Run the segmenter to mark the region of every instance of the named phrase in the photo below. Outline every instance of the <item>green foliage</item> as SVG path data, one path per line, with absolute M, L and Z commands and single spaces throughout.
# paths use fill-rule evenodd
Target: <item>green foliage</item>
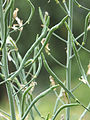
M 69 2 L 68 2 L 64 0 L 62 2 L 58 0 L 54 1 L 59 8 L 63 11 L 63 15 L 64 17 L 56 24 L 51 27 L 49 26 L 51 25 L 50 20 L 51 22 L 50 17 L 48 12 L 43 13 L 40 7 L 39 8 L 39 13 L 38 13 L 42 23 L 42 25 L 41 23 L 42 29 L 40 33 L 36 35 L 36 39 L 33 43 L 28 49 L 23 58 L 21 54 L 20 53 L 18 45 L 21 35 L 23 35 L 23 29 L 27 26 L 31 25 L 33 20 L 34 15 L 37 10 L 35 11 L 36 6 L 32 4 L 31 0 L 27 0 L 25 1 L 28 5 L 31 10 L 27 19 L 24 23 L 19 17 L 18 13 L 19 9 L 17 7 L 14 11 L 14 6 L 17 2 L 14 0 L 9 0 L 11 1 L 5 0 L 6 1 L 0 0 L 0 41 L 1 45 L 0 49 L 1 53 L 1 59 L 0 63 L 1 71 L 0 76 L 2 80 L 2 82 L 0 82 L 0 85 L 5 84 L 9 102 L 10 110 L 10 115 L 4 111 L 0 109 L 0 115 L 1 119 L 6 119 L 11 118 L 9 119 L 14 120 L 18 119 L 22 120 L 28 119 L 29 120 L 33 120 L 35 119 L 34 112 L 36 112 L 39 118 L 45 120 L 49 120 L 49 119 L 53 120 L 56 119 L 57 115 L 65 108 L 66 108 L 66 120 L 70 120 L 70 110 L 72 106 L 79 106 L 84 108 L 85 109 L 81 116 L 80 115 L 80 120 L 84 117 L 87 112 L 90 112 L 90 104 L 89 102 L 87 108 L 83 103 L 82 105 L 82 100 L 79 100 L 78 96 L 73 93 L 76 89 L 80 87 L 81 83 L 87 85 L 89 90 L 90 90 L 90 84 L 88 80 L 88 76 L 90 75 L 90 63 L 88 66 L 88 72 L 86 73 L 82 64 L 82 62 L 80 58 L 79 51 L 82 49 L 90 54 L 90 50 L 89 50 L 84 46 L 87 41 L 88 32 L 90 29 L 90 25 L 89 21 L 90 17 L 90 9 L 83 6 L 75 0 L 69 0 Z M 74 37 L 73 30 L 73 19 L 74 13 L 73 9 L 74 3 L 79 9 L 81 8 L 87 12 L 87 14 L 85 20 L 84 31 L 76 38 Z M 60 40 L 67 46 L 66 55 L 66 64 L 63 64 L 60 62 L 53 56 L 49 47 L 49 43 L 53 38 L 52 36 Z M 41 98 L 45 97 L 52 91 L 56 96 L 56 103 L 54 103 L 54 111 L 52 117 L 49 112 L 44 118 L 39 110 L 36 105 L 37 102 L 41 100 Z M 37 81 L 36 81 L 38 77 L 41 72 L 42 66 L 43 66 L 49 75 L 50 83 L 51 81 L 51 86 L 47 89 L 40 93 L 34 98 L 33 96 L 33 92 L 37 83 Z M 71 77 L 74 68 L 72 69 L 71 70 L 72 60 L 74 56 L 75 56 L 77 64 L 79 68 L 78 74 L 82 76 L 78 79 L 80 80 L 78 85 L 77 85 L 72 89 L 71 90 L 72 80 L 74 77 L 75 76 Z M 66 75 L 65 77 L 65 81 L 63 83 L 62 81 L 51 68 L 48 63 L 51 59 L 56 63 L 63 68 L 64 71 Z M 64 26 L 68 34 L 67 36 L 67 40 L 61 37 L 55 33 L 55 31 L 63 29 Z M 10 68 L 9 64 L 13 64 L 14 66 L 15 71 L 13 73 Z M 17 38 L 13 38 L 13 33 L 18 33 L 18 37 Z M 79 40 L 83 35 L 83 41 L 80 42 Z M 46 61 L 46 54 L 50 59 Z M 66 34 L 65 30 L 62 34 Z M 60 93 L 56 92 L 60 89 Z M 18 114 L 18 118 L 16 114 L 18 110 Z M 32 33 L 34 34 L 33 30 Z M 52 1 L 47 1 L 50 2 Z M 42 63 L 43 60 L 43 65 Z

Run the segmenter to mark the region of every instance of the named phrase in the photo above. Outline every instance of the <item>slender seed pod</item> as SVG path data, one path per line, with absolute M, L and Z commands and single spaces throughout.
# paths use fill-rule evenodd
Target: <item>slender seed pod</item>
M 28 113 L 33 106 L 38 100 L 46 95 L 52 90 L 59 86 L 60 85 L 57 85 L 53 86 L 41 93 L 33 100 L 27 109 L 23 116 L 21 120 L 24 120 L 26 117 Z
M 55 120 L 55 119 L 62 109 L 63 110 L 65 108 L 70 107 L 77 106 L 81 105 L 78 103 L 73 103 L 69 104 L 65 104 L 60 107 L 53 116 L 51 120 Z

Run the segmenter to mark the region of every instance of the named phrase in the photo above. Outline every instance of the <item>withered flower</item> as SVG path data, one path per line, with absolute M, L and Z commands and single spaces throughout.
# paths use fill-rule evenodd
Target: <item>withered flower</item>
M 51 76 L 49 76 L 49 77 L 51 84 L 49 85 L 54 86 L 55 84 L 55 82 L 53 77 Z M 56 90 L 56 89 L 57 88 L 53 89 Z
M 13 15 L 13 18 L 16 19 L 17 15 L 17 14 L 19 10 L 17 7 L 15 11 L 14 9 Z
M 18 14 L 19 9 L 17 7 L 15 11 L 14 9 L 13 16 L 13 18 L 16 20 L 17 24 L 13 24 L 12 29 L 17 30 L 19 25 L 20 29 L 18 30 L 22 31 L 23 29 L 22 25 L 23 27 L 23 21 L 21 20 L 20 19 L 17 14 Z
M 90 64 L 89 62 L 88 68 L 87 75 L 90 75 Z

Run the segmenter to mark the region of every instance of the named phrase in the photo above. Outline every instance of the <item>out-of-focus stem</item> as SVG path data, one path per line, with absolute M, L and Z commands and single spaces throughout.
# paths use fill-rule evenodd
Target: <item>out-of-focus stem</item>
M 72 52 L 71 38 L 69 31 L 68 33 L 68 37 L 67 48 L 67 64 L 66 77 L 66 86 L 69 91 L 71 88 L 71 59 L 70 59 Z M 72 25 L 73 11 L 73 0 L 69 0 L 69 8 L 70 18 L 68 18 L 68 23 L 69 27 L 71 30 L 72 32 Z M 67 108 L 66 111 L 66 120 L 70 120 L 70 108 Z M 69 101 L 68 102 L 70 103 L 70 96 L 68 93 L 68 99 Z

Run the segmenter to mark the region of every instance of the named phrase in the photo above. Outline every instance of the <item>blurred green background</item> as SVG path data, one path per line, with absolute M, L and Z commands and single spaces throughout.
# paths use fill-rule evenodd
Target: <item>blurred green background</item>
M 35 40 L 37 34 L 41 34 L 40 33 L 42 29 L 41 24 L 42 24 L 40 19 L 39 14 L 38 7 L 41 7 L 43 14 L 44 14 L 46 10 L 49 13 L 50 17 L 50 26 L 48 27 L 51 27 L 57 23 L 65 16 L 61 8 L 56 4 L 54 0 L 51 0 L 49 4 L 48 1 L 49 0 L 32 0 L 33 3 L 35 7 L 35 13 L 32 19 L 30 24 L 25 26 L 20 39 L 17 45 L 19 49 L 19 51 L 23 58 L 26 52 L 33 43 Z M 66 44 L 61 41 L 55 37 L 53 35 L 49 43 L 49 46 L 50 50 L 54 57 L 58 59 L 61 63 L 66 64 Z M 74 5 L 74 8 L 73 13 L 74 11 L 73 18 L 73 32 L 75 37 L 76 37 L 83 32 L 84 28 L 85 16 L 86 16 L 88 12 L 87 11 L 77 7 L 75 3 Z M 41 112 L 43 116 L 46 116 L 49 112 L 51 116 L 52 115 L 54 104 L 56 99 L 54 93 L 52 92 L 44 98 L 39 102 L 37 104 L 38 108 L 39 107 Z M 44 90 L 50 86 L 49 77 L 49 76 L 44 68 L 43 67 L 39 76 L 36 81 L 37 81 L 38 86 L 37 84 L 34 94 L 35 96 L 39 93 Z M 23 20 L 25 22 L 29 16 L 30 10 L 27 0 L 16 0 L 15 7 L 15 8 L 19 8 L 19 12 L 18 14 L 19 18 Z M 87 106 L 90 101 L 90 94 L 89 96 L 90 90 L 86 85 L 82 84 L 74 93 L 77 97 L 83 104 Z M 47 56 L 46 59 L 47 57 L 48 62 L 51 67 L 62 81 L 64 81 L 66 76 L 64 75 L 66 74 L 64 69 L 56 64 L 54 61 Z M 76 86 L 79 82 L 78 78 L 79 79 L 81 75 L 78 68 L 75 57 L 72 60 L 72 88 Z M 82 49 L 79 53 L 83 67 L 87 73 L 88 66 L 90 59 L 90 54 L 83 50 Z M 4 101 L 8 100 L 5 92 L 5 87 L 3 86 L 1 87 L 0 85 L 0 92 L 1 90 L 0 99 L 0 108 L 3 108 L 3 110 L 6 110 L 8 106 L 8 101 L 6 106 L 4 102 Z M 73 107 L 71 110 L 71 120 L 78 120 L 79 117 L 84 109 L 81 107 Z M 55 33 L 67 40 L 67 32 L 64 26 L 61 27 L 63 28 L 58 29 Z M 78 2 L 87 7 L 90 8 L 90 0 L 79 0 Z M 90 49 L 90 30 L 88 33 L 88 37 L 85 46 L 88 49 Z M 84 120 L 90 120 L 90 113 L 88 112 L 85 117 Z M 59 120 L 61 115 L 65 113 L 65 111 L 62 111 L 60 115 L 58 116 L 57 120 Z M 16 39 L 17 37 L 17 33 L 15 34 L 16 33 L 12 34 L 13 38 Z M 36 116 L 38 115 L 35 115 L 37 119 L 35 120 L 39 120 L 41 119 Z M 82 42 L 82 38 L 80 38 L 79 41 Z M 88 81 L 90 81 L 90 77 L 88 77 Z M 3 95 L 4 93 L 5 95 L 5 96 Z

